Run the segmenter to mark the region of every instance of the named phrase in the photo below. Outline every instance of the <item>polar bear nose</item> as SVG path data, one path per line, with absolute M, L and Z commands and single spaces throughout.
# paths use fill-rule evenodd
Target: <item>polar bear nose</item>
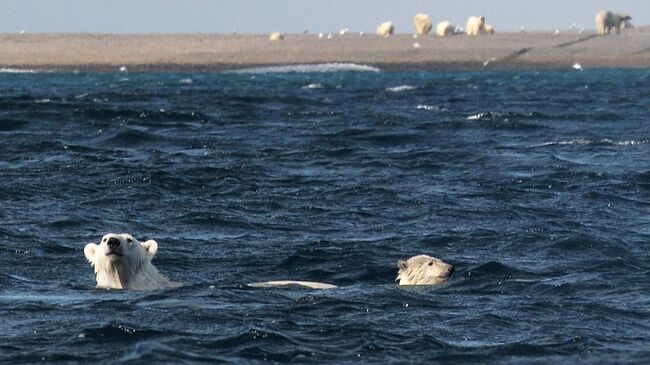
M 447 273 L 448 271 L 448 276 L 450 276 L 454 273 L 455 269 L 455 267 L 451 265 L 448 268 Z
M 113 249 L 119 246 L 120 245 L 120 241 L 116 238 L 114 237 L 112 237 L 108 239 L 107 244 L 109 248 Z

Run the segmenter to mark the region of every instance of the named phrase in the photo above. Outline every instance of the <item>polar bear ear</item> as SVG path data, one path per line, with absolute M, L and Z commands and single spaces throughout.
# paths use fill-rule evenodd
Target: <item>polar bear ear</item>
M 399 270 L 403 270 L 407 269 L 407 261 L 402 260 L 398 260 L 398 262 L 397 266 Z
M 84 249 L 84 253 L 87 260 L 91 263 L 95 262 L 94 261 L 94 258 L 95 252 L 98 246 L 96 244 L 92 243 L 88 243 L 85 247 Z
M 143 243 L 142 243 L 144 247 L 145 250 L 149 256 L 154 256 L 157 251 L 158 247 L 158 245 L 156 241 L 154 240 L 149 240 Z

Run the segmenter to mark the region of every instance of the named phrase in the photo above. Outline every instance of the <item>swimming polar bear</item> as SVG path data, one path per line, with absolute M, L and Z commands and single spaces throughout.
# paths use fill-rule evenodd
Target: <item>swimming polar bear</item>
M 455 270 L 453 266 L 437 258 L 426 255 L 419 255 L 410 258 L 406 261 L 402 260 L 398 260 L 398 277 L 394 280 L 399 281 L 399 285 L 436 285 L 444 283 L 451 277 Z
M 162 275 L 151 262 L 158 248 L 157 242 L 153 240 L 142 242 L 135 239 L 131 234 L 105 234 L 99 244 L 89 243 L 84 247 L 84 255 L 94 268 L 98 288 L 140 290 L 152 290 L 166 288 L 179 287 L 180 283 L 172 282 Z
M 437 258 L 426 255 L 418 255 L 405 260 L 398 260 L 398 275 L 395 281 L 399 281 L 399 285 L 405 285 L 409 286 L 418 285 L 437 285 L 446 282 L 452 275 L 455 270 L 453 266 Z M 285 287 L 295 286 L 316 289 L 333 289 L 338 287 L 335 285 L 317 282 L 307 281 L 282 280 L 280 281 L 273 281 L 259 282 L 247 284 L 249 287 L 262 288 Z

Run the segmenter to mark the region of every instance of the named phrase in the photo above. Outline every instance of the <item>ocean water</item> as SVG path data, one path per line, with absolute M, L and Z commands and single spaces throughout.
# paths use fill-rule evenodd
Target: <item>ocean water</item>
M 384 72 L 368 67 L 345 65 L 252 70 L 227 73 L 0 73 L 0 362 L 8 364 L 47 363 L 289 363 L 619 364 L 650 363 L 650 70 L 574 70 L 423 73 Z M 84 245 L 110 232 L 128 232 L 141 239 L 156 239 L 160 247 L 154 263 L 168 278 L 185 283 L 181 288 L 146 292 L 95 289 L 94 273 L 82 254 Z M 435 287 L 400 287 L 395 284 L 397 260 L 420 254 L 433 255 L 457 266 L 449 283 Z M 251 289 L 245 283 L 275 279 L 317 280 L 341 286 L 335 290 Z

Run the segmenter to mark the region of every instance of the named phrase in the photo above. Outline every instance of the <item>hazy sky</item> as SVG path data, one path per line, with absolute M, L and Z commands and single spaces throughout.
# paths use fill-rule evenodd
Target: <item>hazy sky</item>
M 240 33 L 268 33 L 274 31 L 298 33 L 308 29 L 311 33 L 326 32 L 336 32 L 343 27 L 354 31 L 373 32 L 379 22 L 391 20 L 395 23 L 397 33 L 412 32 L 412 17 L 419 12 L 428 13 L 434 23 L 445 19 L 464 26 L 465 21 L 469 15 L 484 15 L 497 30 L 517 30 L 522 26 L 530 30 L 543 30 L 566 29 L 574 23 L 587 29 L 593 29 L 596 11 L 607 9 L 632 14 L 634 26 L 650 25 L 650 0 L 426 0 L 186 0 L 0 0 L 0 32 L 11 33 L 23 30 L 30 32 L 148 33 L 229 33 L 234 30 Z

